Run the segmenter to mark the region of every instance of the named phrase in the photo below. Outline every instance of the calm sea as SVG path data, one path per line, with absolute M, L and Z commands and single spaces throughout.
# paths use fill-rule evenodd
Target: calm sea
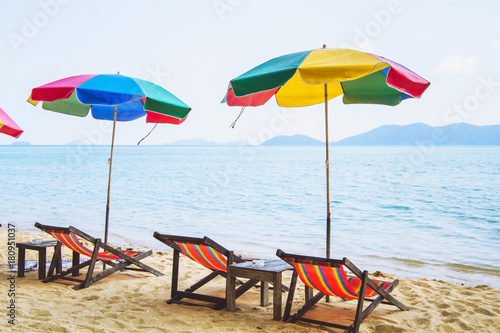
M 486 284 L 500 288 L 500 147 L 456 147 L 407 146 L 401 147 L 332 147 L 330 152 L 332 231 L 332 257 L 347 257 L 359 267 L 371 271 L 379 270 L 405 277 L 425 277 L 469 285 Z M 209 236 L 234 252 L 256 257 L 274 257 L 277 247 L 289 252 L 321 256 L 325 255 L 326 213 L 325 156 L 323 147 L 185 146 L 117 146 L 114 153 L 110 217 L 110 242 L 129 243 L 155 248 L 167 248 L 152 237 L 153 231 L 190 236 Z M 0 146 L 0 194 L 1 224 L 15 223 L 20 231 L 35 231 L 34 222 L 64 226 L 73 225 L 95 236 L 103 235 L 104 229 L 109 150 L 108 146 Z

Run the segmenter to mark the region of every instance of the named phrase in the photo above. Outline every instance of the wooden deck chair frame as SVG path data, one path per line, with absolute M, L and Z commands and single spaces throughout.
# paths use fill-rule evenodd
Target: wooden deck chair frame
M 392 283 L 372 280 L 368 277 L 368 272 L 359 270 L 349 259 L 345 258 L 341 260 L 298 255 L 286 253 L 278 249 L 276 255 L 295 267 L 292 277 L 289 294 L 288 295 L 283 320 L 286 322 L 302 321 L 336 328 L 345 329 L 345 332 L 358 332 L 361 322 L 381 303 L 393 305 L 404 311 L 408 311 L 408 307 L 397 300 L 390 294 L 399 282 L 396 278 Z M 314 296 L 313 290 L 306 285 L 305 296 L 306 301 L 304 306 L 294 315 L 290 316 L 298 275 L 295 263 L 341 268 L 341 266 L 345 267 L 357 277 L 360 281 L 359 294 L 354 322 L 349 326 L 306 318 L 302 316 L 326 295 L 320 291 Z M 368 286 L 379 295 L 375 298 L 365 298 L 365 292 Z M 363 302 L 368 301 L 372 303 L 363 309 Z M 375 282 L 384 283 L 384 288 L 381 287 Z
M 72 248 L 73 254 L 73 266 L 64 271 L 61 268 L 61 250 L 62 244 L 59 239 L 52 259 L 46 279 L 41 281 L 45 283 L 62 279 L 79 283 L 72 288 L 76 290 L 89 287 L 92 284 L 118 271 L 129 270 L 143 271 L 151 273 L 157 276 L 161 276 L 164 274 L 139 261 L 151 255 L 153 251 L 139 252 L 121 251 L 103 243 L 99 238 L 95 238 L 74 227 L 62 227 L 43 225 L 37 222 L 34 226 L 54 236 L 52 233 L 69 235 L 71 233 L 78 238 L 83 239 L 93 244 L 93 249 L 81 248 L 87 251 L 77 251 Z M 94 275 L 95 264 L 99 261 L 107 262 L 105 263 L 111 267 Z M 80 275 L 79 270 L 88 266 L 87 274 L 83 280 L 75 277 Z M 91 257 L 90 259 L 80 263 L 80 254 Z M 59 266 L 60 274 L 54 274 L 55 266 Z M 102 249 L 107 252 L 98 252 Z M 128 267 L 133 265 L 138 267 Z M 69 277 L 70 273 L 72 277 Z
M 226 270 L 214 269 L 199 262 L 198 263 L 213 271 L 184 291 L 178 290 L 179 272 L 179 255 L 183 252 L 179 244 L 192 244 L 206 246 L 216 251 L 225 257 L 225 267 L 234 262 L 238 263 L 246 261 L 225 248 L 208 237 L 200 238 L 179 236 L 163 234 L 155 232 L 153 236 L 161 242 L 171 247 L 174 251 L 173 256 L 171 292 L 171 297 L 167 302 L 168 304 L 175 303 L 191 305 L 198 305 L 191 303 L 183 302 L 182 299 L 186 298 L 211 303 L 213 303 L 212 309 L 219 310 L 225 308 L 226 304 L 227 294 L 224 298 L 204 294 L 196 293 L 197 290 L 219 276 L 227 278 Z M 258 280 L 248 280 L 239 287 L 236 291 L 236 299 L 258 283 Z

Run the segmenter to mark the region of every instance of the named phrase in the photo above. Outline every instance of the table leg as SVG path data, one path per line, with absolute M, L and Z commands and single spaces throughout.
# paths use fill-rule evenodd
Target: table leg
M 18 248 L 18 277 L 24 277 L 25 275 L 25 249 L 23 248 Z
M 80 253 L 73 251 L 72 264 L 74 266 L 78 265 L 80 262 Z M 72 274 L 72 276 L 79 276 L 79 270 L 75 270 Z
M 236 310 L 235 302 L 236 294 L 236 277 L 231 274 L 231 269 L 227 269 L 226 288 L 226 305 L 227 311 L 231 312 L 235 312 Z
M 62 258 L 61 253 L 60 251 L 58 256 L 56 252 L 57 246 L 58 245 L 54 246 L 54 252 L 53 259 L 51 260 L 55 261 L 55 266 L 56 274 L 60 274 L 62 271 Z
M 46 269 L 46 249 L 47 248 L 43 247 L 39 249 L 38 268 L 39 268 L 38 273 L 38 279 L 41 280 L 45 279 Z
M 306 286 L 305 287 L 305 302 L 308 302 L 311 298 L 312 300 L 313 294 L 313 289 Z
M 269 285 L 267 281 L 260 281 L 261 285 L 260 302 L 260 306 L 265 307 L 269 305 L 268 296 Z
M 273 280 L 273 320 L 281 321 L 282 299 L 282 276 L 281 272 L 274 273 Z

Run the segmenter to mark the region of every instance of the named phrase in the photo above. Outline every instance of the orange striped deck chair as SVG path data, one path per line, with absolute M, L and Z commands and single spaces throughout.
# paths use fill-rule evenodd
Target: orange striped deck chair
M 399 283 L 397 279 L 392 282 L 388 282 L 372 280 L 368 277 L 368 272 L 360 270 L 345 257 L 341 260 L 304 256 L 286 253 L 278 249 L 276 255 L 295 267 L 285 309 L 283 320 L 289 322 L 302 321 L 327 326 L 343 329 L 347 332 L 358 332 L 361 322 L 381 303 L 393 305 L 406 312 L 409 308 L 397 300 L 390 294 Z M 321 321 L 303 317 L 315 304 L 321 300 L 325 295 L 341 297 L 345 300 L 358 300 L 354 319 L 352 325 L 343 325 L 336 323 Z M 298 312 L 290 316 L 297 280 L 298 276 L 306 288 L 306 303 Z M 354 276 L 346 275 L 344 268 L 348 269 Z M 370 305 L 363 309 L 364 301 L 370 301 Z M 314 288 L 318 291 L 316 295 L 312 292 Z
M 246 261 L 207 237 L 199 238 L 169 235 L 155 232 L 153 236 L 161 242 L 169 246 L 174 250 L 171 292 L 171 297 L 167 302 L 168 304 L 175 303 L 186 303 L 181 300 L 187 298 L 209 303 L 213 304 L 212 308 L 218 310 L 223 309 L 226 305 L 226 297 L 218 297 L 194 292 L 219 276 L 227 278 L 226 272 L 228 264 L 242 262 Z M 178 290 L 179 274 L 179 259 L 180 253 L 192 260 L 202 265 L 212 271 L 211 273 L 184 291 Z M 254 280 L 248 280 L 239 287 L 236 291 L 236 299 L 260 281 Z M 193 305 L 193 303 L 187 303 Z
M 151 255 L 153 251 L 142 252 L 118 250 L 83 232 L 73 227 L 60 227 L 44 225 L 37 222 L 34 226 L 53 236 L 58 242 L 49 269 L 47 276 L 42 282 L 51 282 L 62 279 L 79 283 L 72 288 L 76 290 L 89 287 L 92 284 L 117 271 L 130 270 L 146 271 L 158 276 L 164 275 L 162 273 L 139 261 Z M 73 265 L 63 272 L 61 268 L 61 246 L 64 245 L 73 251 Z M 94 275 L 95 264 L 99 261 L 104 262 L 111 267 L 99 273 Z M 88 266 L 86 277 L 83 280 L 75 277 L 80 275 L 79 270 Z M 80 239 L 83 239 L 93 244 L 92 250 L 81 244 Z M 90 257 L 90 259 L 80 263 L 80 255 Z M 55 268 L 59 273 L 54 275 Z M 128 267 L 133 265 L 138 267 Z

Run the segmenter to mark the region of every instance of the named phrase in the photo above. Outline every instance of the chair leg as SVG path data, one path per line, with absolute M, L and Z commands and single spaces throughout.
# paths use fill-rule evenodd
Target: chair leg
M 193 292 L 200 288 L 212 280 L 220 275 L 220 271 L 213 271 L 208 275 L 194 284 L 192 286 L 185 290 L 185 292 Z
M 128 256 L 124 254 L 120 251 L 108 245 L 101 242 L 100 239 L 95 239 L 96 243 L 104 250 L 108 251 L 113 254 L 122 259 L 138 267 L 138 270 L 145 271 L 149 272 L 157 276 L 163 276 L 164 274 L 149 266 L 143 263 L 138 260 L 139 256 L 131 257 L 133 256 Z M 141 259 L 153 254 L 151 250 L 148 251 L 141 254 L 146 255 L 141 257 Z
M 82 286 L 86 288 L 90 286 L 91 282 L 91 280 L 97 259 L 98 254 L 99 250 L 99 245 L 100 241 L 98 238 L 98 242 L 94 245 L 93 253 L 90 262 L 85 280 Z
M 291 281 L 290 285 L 287 299 L 283 318 L 283 321 L 288 322 L 290 315 L 291 309 L 293 302 L 294 295 L 296 287 L 297 277 L 297 272 L 294 270 Z
M 408 311 L 409 309 L 408 307 L 393 297 L 390 293 L 399 283 L 399 280 L 394 280 L 390 286 L 385 290 L 383 289 L 372 281 L 373 280 L 368 279 L 367 281 L 367 285 L 369 286 L 380 295 L 384 299 L 393 305 L 404 311 Z
M 362 318 L 363 306 L 365 295 L 367 279 L 368 279 L 368 273 L 365 269 L 362 274 L 362 279 L 361 288 L 360 288 L 358 301 L 355 319 L 352 325 L 353 331 L 354 333 L 358 333 L 359 329 L 359 327 L 364 318 Z
M 73 279 L 75 278 L 70 278 L 66 277 L 67 275 L 85 267 L 89 266 L 90 262 L 90 260 L 88 260 L 84 262 L 75 266 L 73 266 L 65 271 L 60 272 L 60 274 L 50 276 L 43 280 L 41 281 L 44 283 L 51 282 L 60 279 L 64 279 L 77 282 L 81 282 L 81 280 Z
M 171 294 L 171 299 L 173 299 L 176 297 L 178 288 L 178 282 L 179 262 L 179 252 L 178 250 L 174 250 L 173 260 L 172 269 L 172 273 Z
M 361 316 L 361 321 L 363 321 L 374 310 L 385 298 L 385 297 L 379 294 L 379 296 L 375 299 L 372 302 L 368 307 L 366 307 Z M 398 281 L 396 280 L 389 286 L 384 290 L 388 293 L 392 292 L 392 291 L 397 284 Z M 397 305 L 390 302 L 393 305 L 397 306 Z M 402 305 L 405 307 L 407 306 Z
M 179 263 L 179 252 L 174 249 L 173 270 L 172 275 L 171 298 L 166 302 L 169 304 L 180 301 L 185 297 L 191 293 L 192 293 L 218 276 L 221 275 L 221 271 L 214 271 L 182 292 L 178 291 L 178 285 Z
M 50 264 L 48 273 L 46 278 L 49 278 L 53 276 L 54 274 L 54 272 L 60 263 L 59 263 L 61 256 L 61 242 L 57 242 L 57 244 L 54 251 L 53 257 Z
M 94 283 L 118 271 L 121 271 L 131 264 L 132 263 L 126 262 L 121 262 L 117 264 L 113 263 L 112 265 L 108 265 L 111 267 L 105 270 L 94 276 L 91 276 L 89 281 L 88 284 L 89 286 Z M 82 283 L 78 285 L 73 287 L 74 290 L 78 290 L 84 288 L 86 284 Z M 135 257 L 139 259 L 140 260 L 148 256 L 147 253 L 142 253 L 142 254 Z
M 308 311 L 318 302 L 325 296 L 325 294 L 321 292 L 319 292 L 305 304 L 292 318 L 292 322 L 300 318 Z

